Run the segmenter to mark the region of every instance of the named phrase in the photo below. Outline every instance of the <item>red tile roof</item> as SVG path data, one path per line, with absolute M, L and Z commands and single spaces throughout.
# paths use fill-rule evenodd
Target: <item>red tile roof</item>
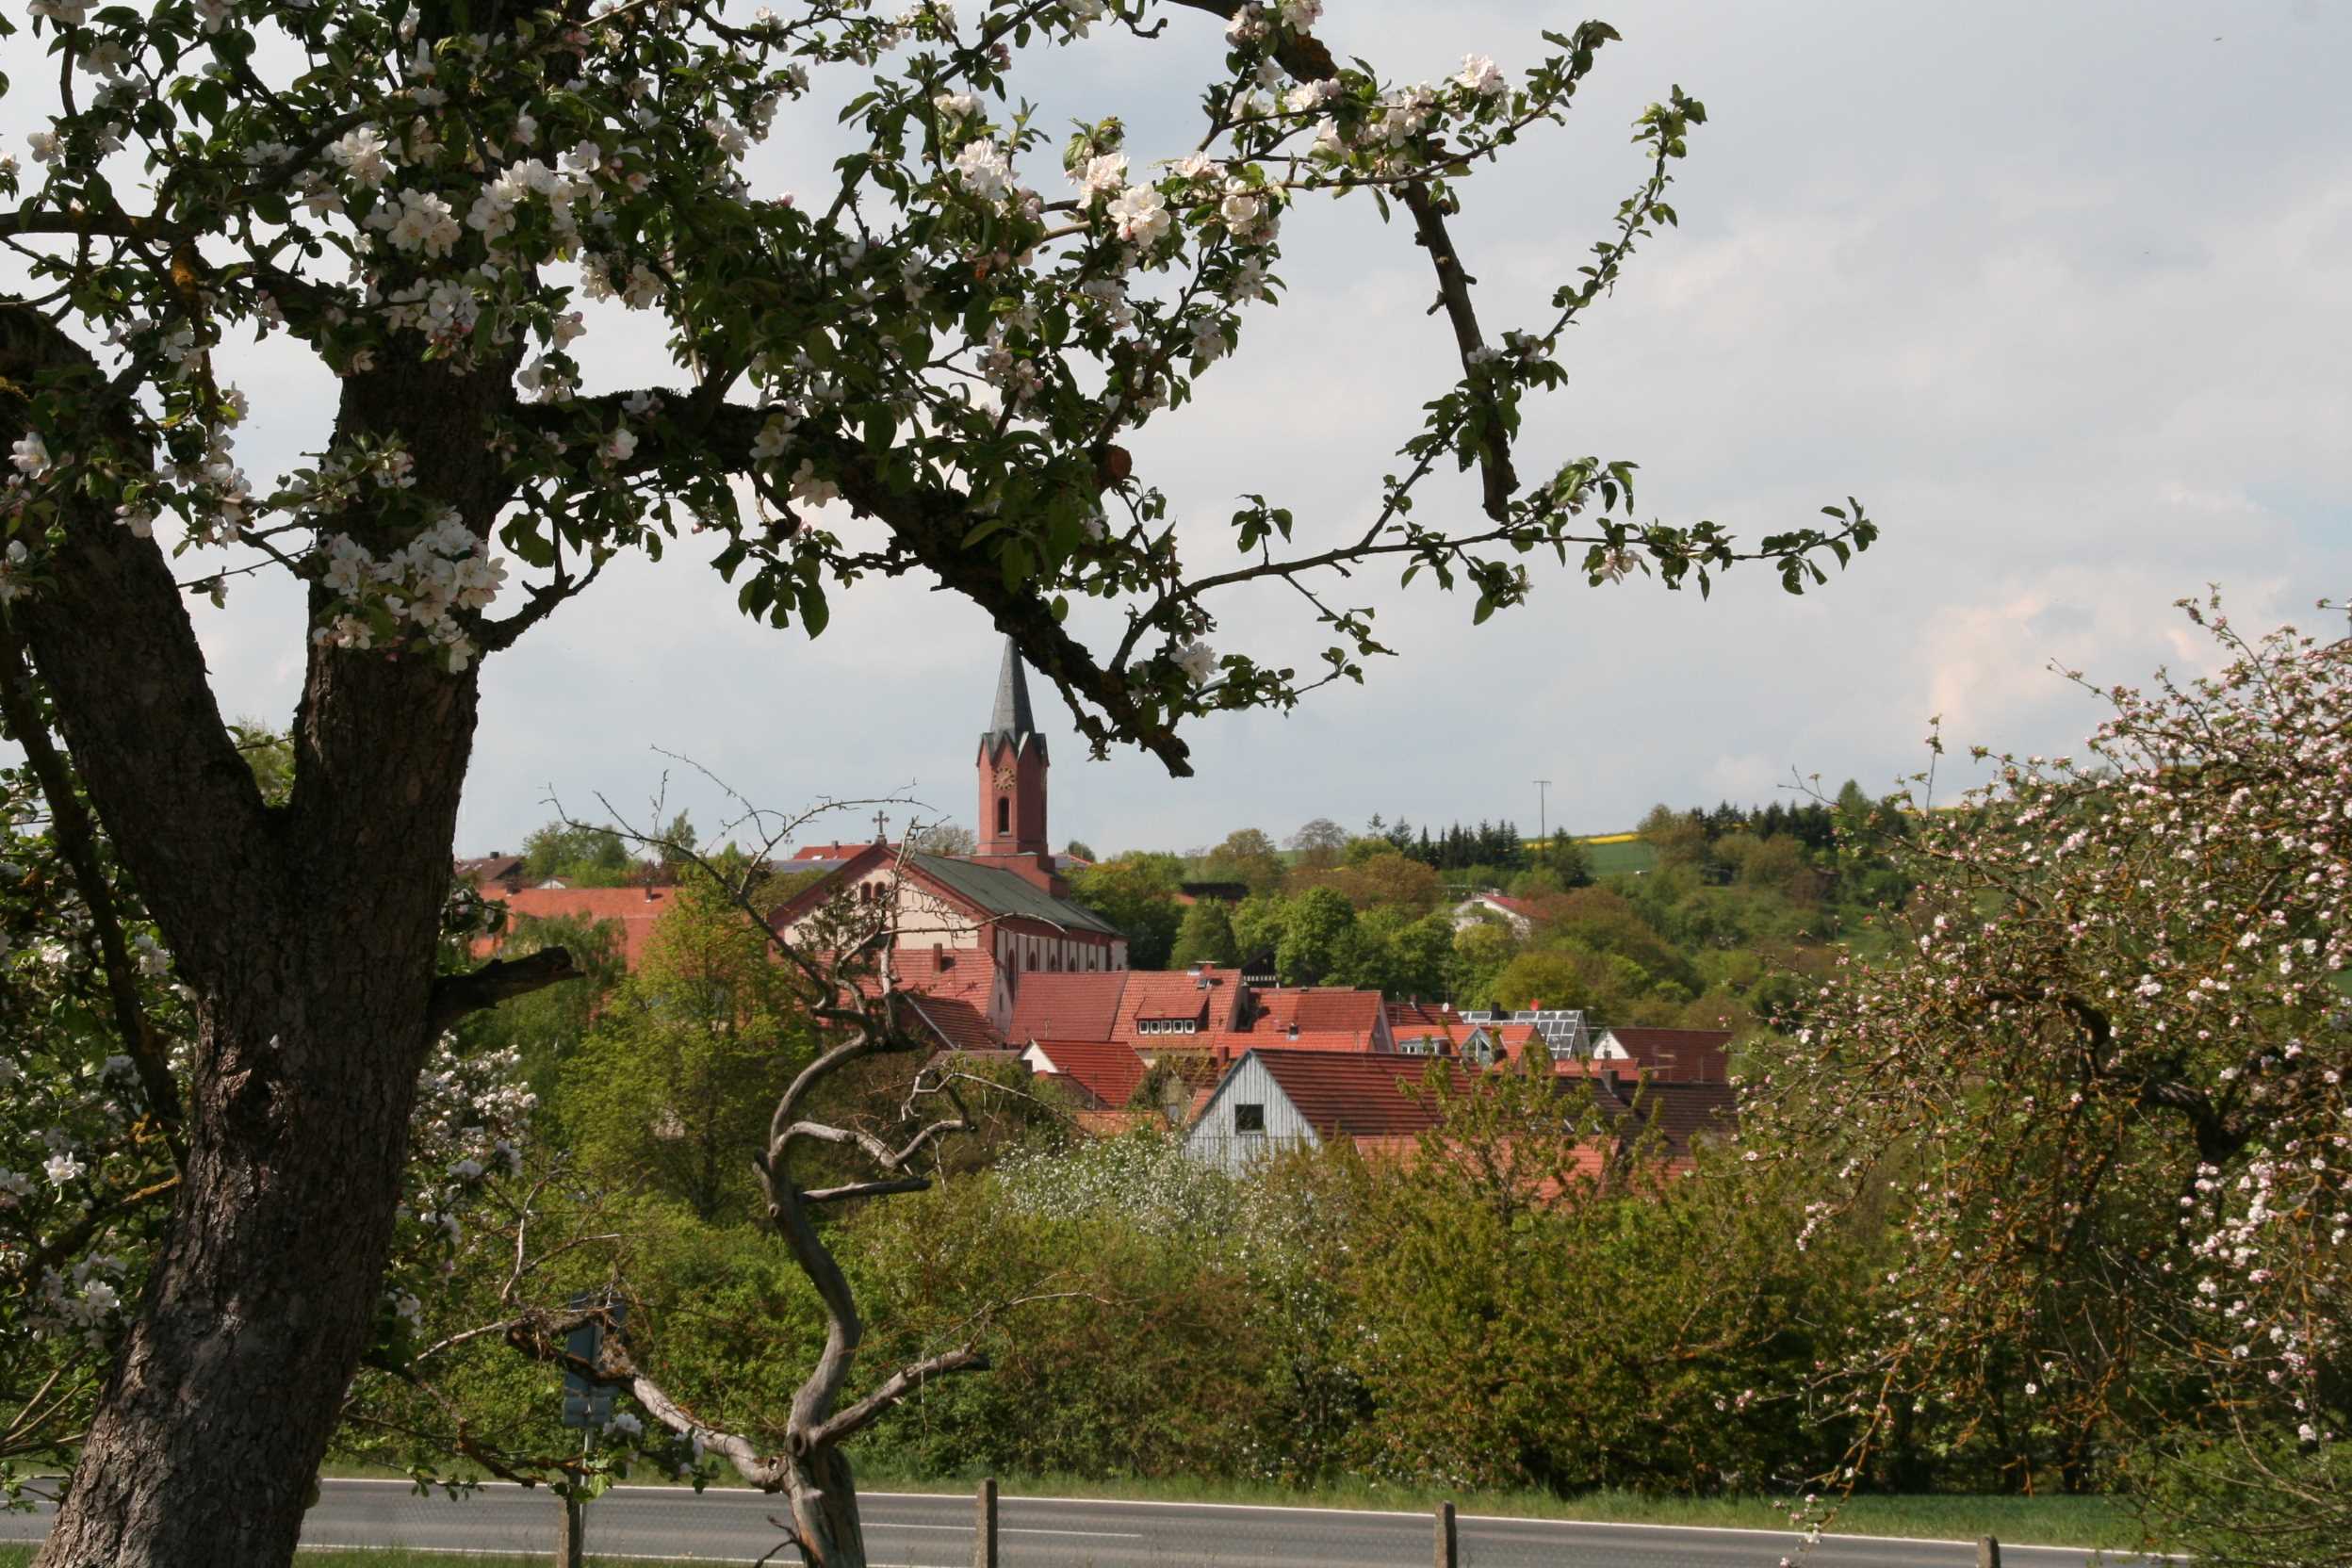
M 1131 1048 L 1117 1041 L 1053 1040 L 1035 1040 L 1033 1050 L 1044 1057 L 1051 1070 L 1078 1083 L 1106 1110 L 1124 1109 L 1148 1070 L 1142 1058 Z
M 1262 1021 L 1255 1029 L 1247 1031 L 1217 1030 L 1194 1037 L 1167 1040 L 1145 1037 L 1144 1048 L 1166 1049 L 1172 1045 L 1220 1051 L 1235 1059 L 1252 1049 L 1266 1049 L 1373 1054 L 1367 1036 L 1346 1030 L 1300 1030 L 1294 1034 L 1285 1029 L 1272 1029 Z
M 1230 1002 L 1230 990 L 1214 983 L 1204 988 L 1200 978 L 1185 972 L 1129 971 L 1109 1037 L 1134 1044 L 1141 1038 L 1135 1025 L 1139 1019 L 1164 1020 L 1191 1018 L 1202 1021 L 1205 1028 L 1211 1021 L 1210 1007 L 1213 1001 Z
M 1041 1037 L 1107 1041 L 1115 1039 L 1122 994 L 1132 971 L 1097 971 L 1093 972 L 1028 972 L 1016 976 L 1009 1036 L 1020 1043 Z
M 1006 1043 L 988 1018 L 997 972 L 991 956 L 986 949 L 913 946 L 894 949 L 890 956 L 894 988 L 906 998 L 912 1017 L 928 1025 L 945 1047 L 969 1051 L 1000 1049 Z M 859 980 L 860 989 L 872 996 L 878 987 L 878 977 L 870 974 Z
M 977 1006 L 963 998 L 909 992 L 902 1000 L 910 1012 L 924 1021 L 947 1047 L 968 1053 L 1001 1047 L 1003 1039 L 989 1021 L 983 1006 Z
M 1621 1083 L 1613 1093 L 1605 1090 L 1595 1098 L 1604 1109 L 1619 1116 L 1632 1115 L 1656 1127 L 1663 1137 L 1668 1159 L 1678 1164 L 1690 1161 L 1694 1138 L 1705 1135 L 1726 1136 L 1737 1131 L 1739 1091 L 1726 1084 L 1649 1081 L 1639 1087 Z
M 1655 1080 L 1720 1085 L 1728 1081 L 1728 1046 L 1733 1031 L 1630 1027 L 1606 1031 Z
M 1461 1023 L 1460 1016 L 1450 1004 L 1412 999 L 1403 1001 L 1390 1000 L 1385 1003 L 1386 1013 L 1393 1030 L 1408 1025 L 1445 1025 Z
M 1303 1032 L 1351 1031 L 1369 1037 L 1383 1020 L 1383 1004 L 1380 992 L 1340 988 L 1269 988 L 1252 993 L 1260 1010 L 1250 1026 L 1263 1037 L 1270 1027 L 1279 1031 L 1294 1024 Z
M 798 849 L 792 857 L 792 860 L 843 860 L 854 858 L 867 849 L 876 846 L 877 841 L 855 843 L 835 843 L 808 845 Z M 885 843 L 879 847 L 894 852 L 895 846 Z
M 621 955 L 629 971 L 637 969 L 655 923 L 672 907 L 677 890 L 673 886 L 619 888 L 534 888 L 508 893 L 485 889 L 485 895 L 505 905 L 511 919 L 571 918 L 590 923 L 613 922 L 621 927 Z M 478 957 L 494 954 L 501 943 L 495 939 L 476 943 Z
M 1450 1077 L 1454 1069 L 1422 1059 L 1378 1054 L 1258 1048 L 1253 1054 L 1302 1117 L 1318 1134 L 1355 1137 L 1412 1135 L 1437 1124 L 1432 1095 L 1407 1092 L 1418 1086 L 1429 1070 Z

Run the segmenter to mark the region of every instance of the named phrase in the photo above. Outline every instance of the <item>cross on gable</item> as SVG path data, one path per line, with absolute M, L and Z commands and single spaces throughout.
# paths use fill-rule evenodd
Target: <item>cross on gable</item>
M 887 829 L 888 816 L 886 811 L 878 809 L 875 815 L 876 836 L 875 842 L 887 842 Z

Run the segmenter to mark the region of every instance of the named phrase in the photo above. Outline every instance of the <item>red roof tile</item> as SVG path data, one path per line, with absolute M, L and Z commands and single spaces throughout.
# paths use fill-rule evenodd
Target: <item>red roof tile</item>
M 1431 1070 L 1450 1077 L 1455 1069 L 1423 1059 L 1378 1054 L 1258 1048 L 1253 1054 L 1302 1117 L 1321 1134 L 1354 1137 L 1411 1135 L 1436 1124 L 1432 1095 L 1410 1093 Z
M 1271 988 L 1253 992 L 1259 1010 L 1250 1026 L 1263 1037 L 1270 1025 L 1278 1031 L 1295 1024 L 1303 1032 L 1352 1031 L 1370 1036 L 1383 1020 L 1383 1002 L 1378 991 L 1339 988 Z
M 1135 1025 L 1138 1020 L 1199 1019 L 1208 1027 L 1212 1001 L 1229 1000 L 1230 992 L 1213 983 L 1203 988 L 1202 979 L 1185 972 L 1130 971 L 1119 1001 L 1110 1037 L 1133 1044 L 1141 1037 Z
M 1607 1091 L 1596 1097 L 1603 1108 L 1621 1116 L 1631 1114 L 1657 1127 L 1665 1140 L 1665 1152 L 1675 1164 L 1689 1161 L 1695 1137 L 1707 1135 L 1726 1136 L 1737 1131 L 1739 1090 L 1727 1085 L 1651 1080 L 1638 1087 L 1621 1083 L 1613 1094 Z
M 1107 1041 L 1115 1039 L 1122 994 L 1132 971 L 1097 971 L 1093 972 L 1028 972 L 1016 976 L 1010 1034 L 1015 1040 L 1023 1042 L 1041 1037 Z
M 1040 1040 L 1034 1041 L 1031 1050 L 1043 1057 L 1052 1071 L 1068 1077 L 1085 1087 L 1103 1108 L 1114 1110 L 1125 1108 L 1146 1073 L 1146 1064 L 1133 1049 L 1118 1041 Z
M 1728 1046 L 1733 1031 L 1628 1027 L 1606 1031 L 1654 1080 L 1721 1085 L 1728 1081 Z
M 792 860 L 843 860 L 854 858 L 869 848 L 876 847 L 877 841 L 868 842 L 814 844 L 799 848 L 792 857 Z M 894 850 L 895 845 L 880 844 L 887 850 Z
M 504 904 L 512 919 L 571 918 L 590 923 L 613 922 L 621 926 L 621 956 L 631 972 L 637 969 L 655 923 L 672 907 L 677 889 L 669 886 L 622 888 L 535 888 L 502 893 L 484 889 L 486 894 Z M 477 956 L 489 956 L 501 944 L 496 940 L 476 943 Z
M 1168 1042 L 1147 1037 L 1142 1043 L 1144 1049 L 1165 1050 L 1173 1045 L 1220 1051 L 1235 1060 L 1252 1049 L 1274 1049 L 1362 1054 L 1372 1054 L 1372 1043 L 1366 1035 L 1350 1031 L 1271 1030 L 1262 1022 L 1256 1029 L 1248 1031 L 1217 1030 Z
M 984 1006 L 977 1006 L 964 998 L 910 992 L 902 999 L 910 1011 L 928 1024 L 946 1047 L 970 1052 L 1001 1047 L 1003 1040 L 988 1020 Z
M 1460 1016 L 1450 1004 L 1411 999 L 1402 1001 L 1390 1000 L 1385 1003 L 1387 1016 L 1393 1029 L 1398 1029 L 1406 1025 L 1445 1025 L 1461 1023 Z

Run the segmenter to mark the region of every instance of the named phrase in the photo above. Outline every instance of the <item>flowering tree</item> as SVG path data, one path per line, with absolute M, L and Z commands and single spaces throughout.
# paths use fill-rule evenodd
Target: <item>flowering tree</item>
M 1475 591 L 1478 617 L 1524 598 L 1537 548 L 1605 580 L 1645 569 L 1676 585 L 1759 557 L 1797 589 L 1874 536 L 1858 506 L 1743 549 L 1720 526 L 1638 522 L 1627 462 L 1576 457 L 1527 482 L 1513 444 L 1523 398 L 1564 379 L 1550 351 L 1671 209 L 1667 172 L 1704 110 L 1677 90 L 1636 123 L 1648 172 L 1543 320 L 1490 335 L 1448 232 L 1471 164 L 1565 113 L 1611 31 L 1587 24 L 1514 83 L 1482 58 L 1436 85 L 1399 85 L 1337 63 L 1313 35 L 1315 0 L 1173 5 L 1223 17 L 1230 45 L 1197 147 L 1171 161 L 1129 153 L 1116 119 L 1082 131 L 1040 190 L 1043 130 L 1009 103 L 1016 49 L 1055 50 L 1108 27 L 1151 37 L 1182 19 L 1145 0 L 988 0 L 965 19 L 939 3 L 884 17 L 860 0 L 819 0 L 742 17 L 714 0 L 167 0 L 144 8 L 30 0 L 29 40 L 57 62 L 46 126 L 0 167 L 0 233 L 26 282 L 0 309 L 0 432 L 14 458 L 0 508 L 0 656 L 38 671 L 90 796 L 187 988 L 192 1049 L 183 1112 L 135 1050 L 136 1103 L 185 1142 L 174 1209 L 44 1560 L 283 1560 L 373 1311 L 395 1221 L 416 1075 L 444 1024 L 563 972 L 561 958 L 436 979 L 437 923 L 484 657 L 510 646 L 630 549 L 654 554 L 682 523 L 717 531 L 745 613 L 821 631 L 831 593 L 866 576 L 924 572 L 982 606 L 1063 694 L 1094 746 L 1133 742 L 1184 772 L 1183 720 L 1211 710 L 1288 704 L 1377 651 L 1368 612 L 1327 596 L 1335 573 L 1377 561 Z M 1233 561 L 1191 567 L 1120 439 L 1192 399 L 1276 287 L 1281 226 L 1316 190 L 1401 205 L 1429 258 L 1458 360 L 1360 532 L 1296 545 L 1292 512 L 1256 496 L 1233 516 Z M 264 569 L 307 584 L 308 630 L 289 798 L 265 805 L 221 723 L 185 603 Z M 256 479 L 239 465 L 237 337 L 302 349 L 340 378 L 331 435 L 302 467 Z M 1291 584 L 1331 637 L 1316 671 L 1212 649 L 1215 591 L 1259 578 Z M 799 120 L 855 123 L 860 144 L 810 200 L 752 187 L 741 166 L 750 143 Z M 589 396 L 599 328 L 629 310 L 666 323 L 672 370 L 635 389 Z M 1446 470 L 1477 472 L 1464 527 L 1422 520 Z M 1123 632 L 1090 647 L 1063 620 L 1082 595 L 1123 612 Z
M 0 664 L 0 735 L 25 753 L 22 767 L 0 772 L 0 1507 L 22 1502 L 30 1482 L 74 1458 L 128 1322 L 127 1309 L 146 1284 L 186 1157 L 184 1117 L 193 1022 L 187 991 L 110 843 L 93 824 L 68 760 L 56 747 L 50 714 L 20 665 Z M 420 1318 L 420 1294 L 432 1290 L 497 1173 L 514 1171 L 531 1098 L 519 1086 L 513 1052 L 461 1052 L 440 1039 L 418 1079 L 385 1279 L 369 1318 L 370 1349 L 383 1364 L 406 1371 L 402 1348 Z M 238 743 L 259 748 L 255 774 L 266 797 L 275 792 L 270 737 L 245 735 Z
M 2213 604 L 2187 609 L 2219 644 L 2227 665 L 2211 678 L 2105 693 L 2114 710 L 2081 760 L 2000 757 L 1999 781 L 1950 812 L 1919 818 L 1898 855 L 1919 872 L 1904 951 L 1891 961 L 1849 964 L 1813 999 L 1789 1054 L 1751 1096 L 1747 1135 L 1759 1149 L 1836 1172 L 1835 1189 L 1809 1209 L 1802 1246 L 1851 1207 L 1891 1220 L 1894 1256 L 1878 1282 L 1870 1329 L 1834 1372 L 1864 1436 L 1851 1464 L 1866 1467 L 1908 1431 L 1932 1430 L 2043 1485 L 2087 1481 L 2119 1452 L 2151 1483 L 2166 1527 L 2191 1529 L 2219 1561 L 2306 1564 L 2352 1560 L 2352 1467 L 2344 1461 L 2352 1299 L 2351 1023 L 2342 976 L 2352 949 L 2352 645 L 2281 631 L 2245 640 Z

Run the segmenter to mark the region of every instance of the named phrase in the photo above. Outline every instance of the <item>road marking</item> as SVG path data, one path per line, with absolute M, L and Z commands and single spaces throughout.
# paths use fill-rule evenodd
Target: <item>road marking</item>
M 1002 1503 L 1161 1509 L 1188 1509 L 1282 1514 L 1320 1514 L 1428 1521 L 1429 1510 L 1384 1510 L 1310 1505 L 1251 1504 L 1004 1494 Z M 1800 1539 L 1800 1531 L 1745 1527 L 1665 1524 L 1463 1513 L 1461 1522 L 1771 1537 L 1786 1541 Z M 2073 1546 L 2002 1542 L 2004 1552 L 2106 1553 L 2109 1559 L 2148 1563 L 2185 1563 L 2188 1559 L 2152 1554 L 2133 1554 L 2130 1548 Z M 1974 1546 L 1973 1539 L 1873 1535 L 1834 1530 L 1823 1533 L 1823 1543 L 1838 1542 Z M 861 1491 L 860 1498 L 969 1503 L 971 1494 L 956 1492 L 906 1493 Z M 327 1478 L 324 1484 L 392 1485 L 413 1490 L 413 1483 L 400 1478 Z M 608 1492 L 691 1494 L 687 1487 L 629 1483 L 607 1488 Z M 705 1494 L 757 1497 L 764 1494 L 746 1489 L 711 1486 Z M 487 1482 L 474 1490 L 531 1490 L 511 1482 Z
M 999 1525 L 999 1534 L 1022 1534 L 1095 1539 L 1145 1540 L 1143 1533 L 1100 1530 L 1080 1530 Z M 970 1525 L 940 1525 L 882 1520 L 868 1521 L 866 1527 L 869 1530 L 889 1529 L 948 1531 L 968 1534 L 973 1533 L 974 1527 Z

